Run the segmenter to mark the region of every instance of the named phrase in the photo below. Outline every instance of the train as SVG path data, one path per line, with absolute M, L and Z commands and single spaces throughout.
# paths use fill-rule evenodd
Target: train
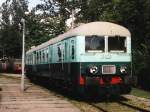
M 132 68 L 131 64 L 132 60 L 131 49 L 131 35 L 130 31 L 126 28 L 120 25 L 114 23 L 101 21 L 93 22 L 84 24 L 68 31 L 40 45 L 33 47 L 26 52 L 26 71 L 27 77 L 31 78 L 42 77 L 47 79 L 53 83 L 56 83 L 63 86 L 66 86 L 79 94 L 87 94 L 94 90 L 100 95 L 110 94 L 115 95 L 127 94 L 131 92 L 132 75 L 131 68 Z
M 22 70 L 21 59 L 1 59 L 0 62 L 0 72 L 11 73 L 20 74 Z

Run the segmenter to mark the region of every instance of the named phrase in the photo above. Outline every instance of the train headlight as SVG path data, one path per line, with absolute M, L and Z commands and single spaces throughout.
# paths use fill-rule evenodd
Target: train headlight
M 97 74 L 98 72 L 98 67 L 96 66 L 92 66 L 89 68 L 89 72 L 92 74 Z
M 126 66 L 122 66 L 120 67 L 120 71 L 122 74 L 126 74 L 127 72 L 127 67 Z

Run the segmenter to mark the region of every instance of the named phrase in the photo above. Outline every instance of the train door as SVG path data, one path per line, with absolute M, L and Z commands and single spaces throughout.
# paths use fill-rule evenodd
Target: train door
M 72 39 L 70 39 L 68 45 L 69 45 L 68 48 L 69 48 L 67 52 L 68 56 L 68 63 L 69 61 L 68 66 L 68 74 L 71 74 L 72 68 L 73 70 L 72 65 L 72 61 L 74 61 L 75 57 L 75 41 Z
M 48 48 L 45 48 L 45 64 L 49 63 L 48 62 L 49 55 L 49 51 Z
M 64 58 L 65 62 L 67 62 L 68 54 L 67 56 L 68 52 L 68 45 L 66 40 L 65 42 L 65 47 Z
M 35 65 L 36 63 L 36 51 L 34 51 L 32 55 L 32 60 L 33 60 L 32 64 Z
M 71 74 L 70 73 L 70 61 L 69 63 L 70 59 L 70 40 L 66 40 L 64 44 L 64 48 L 65 46 L 64 51 L 65 49 L 64 55 L 65 59 L 64 57 L 65 61 L 65 69 L 66 67 L 65 72 L 67 75 Z M 68 77 L 70 76 L 66 76 Z
M 53 52 L 53 45 L 49 46 L 49 62 L 52 63 L 53 55 L 52 56 Z
M 32 71 L 35 72 L 36 72 L 37 68 L 36 70 L 36 51 L 34 51 L 32 55 Z
M 62 61 L 62 53 L 61 48 L 61 44 L 58 44 L 57 47 L 57 51 L 58 59 L 57 57 L 59 63 L 60 62 Z
M 62 61 L 64 64 L 65 56 L 65 47 L 63 42 L 61 49 L 62 47 Z
M 70 61 L 74 61 L 75 59 L 75 40 L 70 40 L 70 48 L 69 46 L 70 50 L 69 51 L 71 52 L 69 53 L 70 55 Z
M 65 44 L 58 44 L 57 49 L 58 47 L 58 60 L 61 64 L 62 71 L 64 68 L 64 64 L 63 66 L 65 56 L 64 45 Z
M 72 38 L 70 41 L 69 51 L 71 52 L 69 52 L 70 58 L 70 80 L 72 84 L 73 88 L 75 88 L 78 82 L 78 68 L 77 70 L 78 66 L 75 62 L 76 56 L 76 48 L 75 50 L 76 45 L 75 47 L 76 44 L 75 41 L 76 43 L 75 38 Z

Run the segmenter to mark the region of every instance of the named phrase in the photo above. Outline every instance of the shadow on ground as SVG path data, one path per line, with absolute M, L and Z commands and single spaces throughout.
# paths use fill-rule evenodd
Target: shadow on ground
M 68 89 L 57 86 L 45 80 L 32 80 L 31 82 L 35 84 L 39 85 L 49 90 L 54 92 L 57 95 L 55 96 L 60 95 L 67 98 L 71 100 L 82 101 L 91 103 L 106 102 L 116 102 L 121 101 L 125 101 L 129 100 L 123 97 L 118 95 L 114 96 L 108 96 L 110 95 L 104 96 L 100 96 L 95 93 L 92 93 L 87 95 L 87 94 L 83 96 L 81 96 L 74 92 L 68 90 Z M 28 88 L 29 87 L 25 88 L 28 89 Z

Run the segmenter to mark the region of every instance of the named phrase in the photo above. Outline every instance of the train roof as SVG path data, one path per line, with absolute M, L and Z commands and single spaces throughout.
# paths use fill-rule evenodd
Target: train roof
M 58 36 L 55 38 L 51 39 L 48 41 L 44 43 L 33 48 L 32 48 L 28 51 L 26 52 L 28 53 L 41 49 L 51 44 L 53 44 L 60 41 L 70 37 L 77 36 L 81 36 L 88 35 L 88 36 L 92 35 L 107 36 L 120 36 L 131 37 L 131 35 L 130 31 L 126 28 L 117 24 L 112 23 L 108 22 L 93 22 L 85 24 L 84 24 L 80 26 L 70 30 L 67 32 Z

